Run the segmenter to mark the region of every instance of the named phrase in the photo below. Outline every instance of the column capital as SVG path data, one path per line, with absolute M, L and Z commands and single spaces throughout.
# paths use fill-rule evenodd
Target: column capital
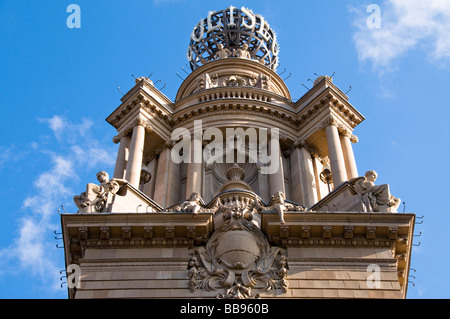
M 359 139 L 356 135 L 350 135 L 350 137 L 349 137 L 351 142 L 355 144 L 356 143 L 358 143 Z
M 296 148 L 302 148 L 302 147 L 306 148 L 308 147 L 306 141 L 304 139 L 300 139 L 293 142 L 293 147 Z
M 143 126 L 147 133 L 153 131 L 153 127 L 148 120 L 140 116 L 138 116 L 135 122 L 135 125 L 138 125 Z
M 172 149 L 173 147 L 177 142 L 177 141 L 169 139 L 170 140 L 166 140 L 164 144 L 164 148 L 167 148 Z
M 338 127 L 338 122 L 333 115 L 330 115 L 324 119 L 320 125 L 321 128 L 325 128 L 332 125 L 333 126 Z
M 351 133 L 349 131 L 344 125 L 340 124 L 338 126 L 337 124 L 338 131 L 340 134 L 346 137 L 350 137 L 349 136 Z
M 143 163 L 144 165 L 148 165 L 152 160 L 156 158 L 157 155 L 155 151 L 153 152 L 148 156 L 144 158 L 143 159 Z
M 159 148 L 154 150 L 154 152 L 155 156 L 159 156 L 163 150 L 164 151 L 166 149 L 172 149 L 173 147 L 177 142 L 177 140 L 172 140 L 168 139 L 170 140 L 166 140 Z M 180 138 L 178 141 L 181 140 Z
M 119 133 L 118 135 L 114 136 L 112 140 L 114 144 L 116 144 L 120 143 L 120 141 L 124 135 L 123 133 Z
M 120 130 L 118 135 L 117 136 L 117 137 L 122 136 L 120 137 L 125 136 L 131 133 L 136 126 L 140 126 L 144 127 L 145 131 L 149 132 L 153 131 L 153 127 L 150 122 L 150 121 L 144 118 L 140 115 L 137 115 L 125 126 Z
M 304 148 L 311 153 L 317 153 L 317 150 L 312 146 L 307 143 L 306 140 L 302 139 L 300 139 L 295 141 L 294 141 L 292 145 L 292 149 L 297 148 Z

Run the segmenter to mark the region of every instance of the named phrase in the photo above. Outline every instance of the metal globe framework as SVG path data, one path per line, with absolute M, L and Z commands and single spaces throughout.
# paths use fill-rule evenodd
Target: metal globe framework
M 254 13 L 250 10 L 243 7 L 240 9 L 231 6 L 228 8 L 217 12 L 213 11 L 209 12 L 207 18 L 201 19 L 194 28 L 191 34 L 187 55 L 192 71 L 206 63 L 217 59 L 217 52 L 222 49 L 227 50 L 229 58 L 242 57 L 239 52 L 246 50 L 247 54 L 247 58 L 255 60 L 274 70 L 277 69 L 279 49 L 275 32 L 266 21 L 263 16 Z

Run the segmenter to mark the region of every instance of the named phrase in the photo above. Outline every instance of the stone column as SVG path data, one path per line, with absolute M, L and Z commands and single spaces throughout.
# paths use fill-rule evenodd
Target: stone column
M 354 154 L 351 143 L 357 141 L 357 137 L 352 135 L 351 134 L 348 130 L 343 130 L 340 136 L 345 163 L 346 168 L 347 178 L 349 179 L 358 177 L 358 173 L 355 159 Z
M 130 144 L 130 136 L 126 136 L 122 135 L 120 139 L 119 149 L 117 154 L 115 166 L 114 173 L 113 177 L 119 179 L 123 179 L 125 175 L 126 161 L 127 163 L 128 157 L 127 159 L 127 154 Z M 116 137 L 112 140 L 116 143 L 119 138 L 120 137 Z
M 304 147 L 300 144 L 295 147 L 290 154 L 292 190 L 291 192 L 293 201 L 310 208 L 317 200 L 317 194 L 314 188 L 315 177 L 314 174 L 313 160 L 308 150 Z
M 156 181 L 154 195 L 154 200 L 163 207 L 166 207 L 166 203 L 167 203 L 166 199 L 168 194 L 168 187 L 169 166 L 171 159 L 170 151 L 171 153 L 170 147 L 166 147 L 159 153 L 159 157 L 157 162 Z
M 169 140 L 159 154 L 159 157 L 157 162 L 156 181 L 154 191 L 154 200 L 163 207 L 168 207 L 184 199 L 184 196 L 180 196 L 180 165 L 174 162 L 171 157 L 171 151 L 173 144 Z
M 259 183 L 258 182 L 259 190 L 259 195 L 262 199 L 263 201 L 267 203 L 270 201 L 271 197 L 274 194 L 270 194 L 270 190 L 268 186 L 270 184 L 269 181 L 269 176 L 266 174 L 262 174 L 261 172 L 261 168 L 259 165 L 258 169 Z
M 202 146 L 201 140 L 196 140 L 194 137 L 191 142 L 191 162 L 187 164 L 186 192 L 185 196 L 187 200 L 193 192 L 202 193 L 202 171 L 203 165 L 201 162 L 201 157 L 199 154 L 201 154 Z M 196 152 L 200 152 L 197 157 L 195 156 Z
M 140 121 L 133 129 L 130 147 L 129 157 L 126 170 L 126 175 L 125 179 L 132 185 L 137 188 L 139 188 L 139 183 L 142 165 L 145 134 L 145 127 Z
M 279 153 L 277 156 L 279 162 L 278 169 L 275 173 L 269 175 L 270 191 L 270 196 L 272 196 L 278 192 L 279 191 L 283 192 L 284 195 L 285 193 L 284 175 L 283 168 L 283 162 L 281 148 L 279 144 L 278 145 Z M 271 158 L 275 158 L 271 152 Z M 268 144 L 271 145 L 272 141 Z M 279 140 L 276 142 L 279 143 Z
M 145 185 L 143 192 L 152 199 L 154 197 L 154 193 L 156 177 L 157 165 L 157 160 L 155 156 L 147 165 L 147 169 L 151 176 L 151 177 L 150 181 L 146 184 Z
M 328 147 L 328 155 L 330 162 L 331 169 L 334 188 L 338 187 L 341 184 L 347 180 L 347 176 L 346 171 L 344 157 L 340 141 L 338 129 L 334 120 L 331 118 L 326 124 L 326 135 Z

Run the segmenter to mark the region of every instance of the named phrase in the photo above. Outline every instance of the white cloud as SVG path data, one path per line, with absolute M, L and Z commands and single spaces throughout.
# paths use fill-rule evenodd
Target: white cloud
M 106 149 L 97 143 L 93 143 L 84 148 L 84 149 L 78 145 L 74 145 L 71 149 L 76 158 L 77 162 L 90 169 L 97 167 L 100 165 L 112 165 L 115 163 L 115 159 L 112 155 L 110 151 Z
M 371 13 L 366 12 L 366 7 L 351 10 L 357 14 L 354 25 L 358 28 L 353 37 L 360 61 L 369 61 L 377 71 L 383 72 L 396 70 L 395 61 L 411 50 L 420 50 L 426 53 L 432 62 L 438 62 L 450 58 L 450 1 L 446 0 L 385 0 L 381 6 L 381 28 L 368 28 L 367 21 Z
M 50 129 L 54 132 L 57 137 L 61 131 L 64 129 L 64 123 L 63 119 L 60 116 L 56 115 L 51 118 L 46 120 L 49 124 Z
M 0 169 L 3 169 L 6 165 L 10 163 L 17 162 L 27 155 L 30 152 L 26 149 L 20 148 L 15 145 L 16 144 L 12 144 L 8 146 L 1 146 L 0 144 Z
M 4 164 L 14 159 L 14 157 L 13 146 L 8 147 L 0 146 L 0 168 L 2 168 Z
M 54 247 L 58 242 L 54 240 L 53 231 L 60 229 L 58 211 L 62 203 L 72 202 L 72 196 L 84 190 L 72 189 L 74 182 L 80 182 L 79 172 L 85 172 L 91 169 L 104 169 L 113 165 L 115 158 L 114 145 L 102 145 L 101 141 L 91 137 L 93 125 L 92 121 L 84 119 L 79 123 L 72 122 L 60 116 L 56 115 L 48 119 L 40 119 L 41 122 L 46 123 L 57 139 L 45 147 L 53 148 L 41 150 L 38 144 L 34 143 L 34 150 L 48 157 L 48 165 L 34 178 L 33 185 L 35 190 L 32 195 L 25 195 L 22 204 L 23 215 L 18 222 L 17 236 L 10 246 L 0 251 L 1 269 L 0 274 L 25 271 L 35 277 L 37 282 L 41 282 L 47 287 L 60 290 L 59 273 L 62 262 L 60 252 Z M 92 176 L 95 179 L 96 170 Z
M 53 132 L 58 141 L 73 144 L 77 141 L 80 142 L 79 138 L 84 138 L 88 137 L 93 125 L 92 121 L 88 119 L 82 119 L 81 123 L 73 123 L 58 115 L 54 115 L 53 117 L 44 119 L 38 119 L 42 122 L 47 123 L 49 127 Z

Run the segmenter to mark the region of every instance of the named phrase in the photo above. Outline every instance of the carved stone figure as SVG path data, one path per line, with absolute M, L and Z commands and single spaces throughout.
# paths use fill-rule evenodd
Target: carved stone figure
M 267 207 L 263 207 L 259 205 L 258 204 L 257 210 L 260 211 L 269 211 L 274 210 L 278 213 L 281 225 L 285 223 L 284 217 L 286 211 L 306 211 L 305 207 L 296 205 L 286 202 L 285 201 L 285 196 L 283 192 L 279 191 L 272 196 L 271 204 Z
M 355 186 L 355 191 L 360 194 L 362 203 L 363 203 L 364 211 L 369 212 L 397 212 L 397 209 L 401 202 L 401 200 L 391 195 L 390 190 L 388 184 L 379 185 L 375 185 L 375 181 L 377 177 L 377 173 L 372 170 L 366 172 L 364 177 L 358 177 L 350 180 L 349 182 Z
M 285 223 L 284 217 L 284 213 L 287 209 L 287 207 L 285 205 L 285 197 L 284 193 L 280 192 L 278 192 L 274 195 L 274 200 L 275 202 L 274 206 L 278 213 L 280 219 L 280 223 L 283 224 Z
M 109 181 L 109 176 L 106 171 L 101 171 L 96 174 L 97 178 L 100 183 L 99 185 L 92 183 L 87 184 L 86 191 L 78 195 L 73 198 L 75 203 L 79 209 L 80 212 L 100 212 L 106 204 L 108 193 L 116 194 L 119 189 L 119 184 L 113 180 Z
M 251 59 L 251 57 L 250 53 L 248 49 L 248 44 L 244 43 L 246 44 L 243 44 L 242 48 L 237 49 L 235 53 L 235 56 L 239 58 L 250 59 Z
M 231 51 L 224 47 L 222 43 L 219 43 L 217 47 L 218 47 L 218 49 L 214 56 L 214 59 L 222 59 L 227 58 L 231 55 Z
M 201 196 L 199 193 L 193 192 L 195 193 L 192 193 L 189 199 L 183 202 L 174 208 L 174 211 L 189 211 L 193 213 L 196 216 L 202 207 L 201 205 L 202 201 Z

